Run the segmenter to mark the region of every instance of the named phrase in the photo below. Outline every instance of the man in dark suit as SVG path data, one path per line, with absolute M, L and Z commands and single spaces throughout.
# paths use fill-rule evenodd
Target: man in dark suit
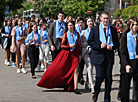
M 63 21 L 65 16 L 64 13 L 65 12 L 59 12 L 58 16 L 58 20 L 57 21 L 59 22 L 53 22 L 50 26 L 49 30 L 48 31 L 48 42 L 51 49 L 52 58 L 52 62 L 54 60 L 61 51 L 62 50 L 60 46 L 61 46 L 62 37 L 64 33 L 65 25 L 64 21 Z M 57 33 L 61 33 L 59 35 L 61 36 L 57 36 Z M 55 25 L 58 24 L 58 26 Z
M 91 56 L 91 60 L 94 65 L 95 65 L 96 71 L 96 77 L 95 88 L 94 86 L 95 92 L 93 98 L 92 97 L 93 102 L 96 102 L 98 98 L 98 93 L 99 95 L 101 85 L 104 79 L 105 79 L 105 89 L 104 102 L 109 102 L 111 101 L 110 96 L 112 81 L 112 70 L 114 62 L 114 50 L 118 49 L 119 45 L 117 34 L 117 30 L 109 25 L 109 19 L 110 17 L 108 12 L 104 11 L 101 14 L 101 18 L 100 16 L 101 21 L 100 25 L 96 26 L 92 28 L 88 39 L 88 43 L 91 47 L 92 49 Z M 105 39 L 104 41 L 102 40 Z M 110 37 L 110 41 L 109 39 Z

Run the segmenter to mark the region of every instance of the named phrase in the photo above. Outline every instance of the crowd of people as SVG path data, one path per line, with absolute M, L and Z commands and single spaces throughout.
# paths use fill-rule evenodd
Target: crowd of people
M 12 66 L 17 68 L 17 73 L 22 73 L 26 74 L 25 63 L 27 60 L 30 64 L 32 78 L 36 80 L 35 71 L 37 66 L 39 71 L 44 67 L 44 73 L 41 79 L 36 86 L 47 88 L 64 88 L 65 91 L 74 91 L 75 94 L 79 94 L 80 92 L 78 88 L 78 81 L 81 85 L 85 85 L 85 89 L 89 89 L 89 83 L 90 85 L 91 93 L 93 93 L 92 101 L 97 102 L 100 91 L 101 84 L 105 79 L 105 87 L 104 102 L 111 102 L 111 95 L 110 95 L 112 83 L 112 71 L 114 63 L 114 53 L 118 52 L 120 60 L 120 81 L 119 90 L 117 98 L 122 102 L 129 102 L 129 94 L 131 78 L 133 77 L 133 97 L 134 102 L 138 102 L 138 72 L 137 68 L 138 64 L 138 51 L 137 46 L 138 32 L 138 18 L 132 16 L 127 22 L 122 18 L 116 18 L 111 24 L 110 20 L 110 16 L 108 12 L 104 11 L 100 15 L 100 20 L 95 21 L 95 19 L 90 17 L 84 18 L 82 17 L 72 18 L 72 16 L 65 16 L 64 12 L 59 12 L 57 21 L 53 19 L 49 20 L 39 18 L 35 18 L 35 14 L 30 17 L 22 17 L 22 18 L 17 15 L 11 18 L 6 18 L 4 25 L 1 31 L 2 40 L 1 44 L 1 48 L 5 50 L 5 64 L 10 67 L 10 62 L 12 62 Z M 85 63 L 87 70 L 87 76 L 85 82 L 83 76 L 83 71 Z M 94 84 L 93 77 L 93 71 L 94 65 L 96 70 L 96 78 Z M 49 58 L 49 52 L 51 52 L 52 58 L 52 62 L 48 68 Z

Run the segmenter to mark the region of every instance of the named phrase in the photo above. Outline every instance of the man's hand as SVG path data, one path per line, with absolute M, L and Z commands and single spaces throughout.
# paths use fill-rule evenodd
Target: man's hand
M 135 57 L 138 61 L 138 55 L 137 55 Z
M 129 73 L 130 73 L 130 70 L 131 66 L 127 65 L 126 68 L 126 72 Z
M 55 48 L 52 44 L 51 46 L 51 50 L 54 51 L 55 51 Z
M 104 43 L 102 43 L 101 46 L 101 48 L 106 48 L 108 46 Z
M 112 50 L 112 46 L 108 45 L 107 44 L 107 49 L 110 50 Z

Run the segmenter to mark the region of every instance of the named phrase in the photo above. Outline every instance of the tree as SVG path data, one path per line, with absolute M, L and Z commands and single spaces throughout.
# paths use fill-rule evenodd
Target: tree
M 132 5 L 135 6 L 133 5 L 138 5 L 138 0 L 133 0 Z
M 15 0 L 0 0 L 0 13 L 3 18 L 4 14 L 5 6 L 9 6 L 9 10 L 14 12 L 18 11 L 16 10 L 19 9 L 23 7 L 22 5 L 23 1 L 27 1 L 25 0 L 17 0 L 19 1 Z
M 138 11 L 137 13 L 138 7 L 138 5 L 134 5 L 136 6 L 131 6 L 127 8 L 120 10 L 118 9 L 114 14 L 115 18 L 118 17 L 122 16 L 123 18 L 127 20 L 131 17 L 138 17 Z
M 120 15 L 124 17 L 122 18 L 129 19 L 131 17 L 138 17 L 138 11 L 137 13 L 138 7 L 138 5 L 134 5 L 136 6 L 131 6 L 127 8 L 122 11 L 122 15 Z
M 114 18 L 121 17 L 123 9 L 117 9 L 117 10 L 114 14 Z
M 24 10 L 28 10 L 33 9 L 34 5 L 32 2 L 25 0 L 25 2 L 24 0 L 22 4 L 21 2 L 22 7 L 18 9 L 9 11 L 11 12 L 10 15 L 15 15 L 16 13 L 20 15 L 21 17 Z
M 42 15 L 45 16 L 53 15 L 53 16 L 58 14 L 58 12 L 62 10 L 63 6 L 62 4 L 61 6 L 61 1 L 63 0 L 35 0 L 34 7 L 34 8 L 39 10 Z
M 88 9 L 92 10 L 92 11 L 91 15 L 94 16 L 96 15 L 96 11 L 97 12 L 103 11 L 105 6 L 105 2 L 109 0 L 35 0 L 35 9 L 39 9 L 40 13 L 45 16 L 54 15 L 52 16 L 56 15 L 55 16 L 57 15 L 60 10 L 61 12 L 61 10 L 65 12 L 66 15 L 72 15 L 74 17 L 78 16 L 82 16 L 84 17 L 88 16 L 87 11 Z
M 89 9 L 92 11 L 91 16 L 94 16 L 95 18 L 96 13 L 104 10 L 105 6 L 105 2 L 109 0 L 64 0 L 66 5 L 65 6 L 63 9 L 63 11 L 67 13 L 67 15 L 71 15 L 75 17 L 77 16 L 81 16 L 86 17 L 88 16 L 87 11 Z

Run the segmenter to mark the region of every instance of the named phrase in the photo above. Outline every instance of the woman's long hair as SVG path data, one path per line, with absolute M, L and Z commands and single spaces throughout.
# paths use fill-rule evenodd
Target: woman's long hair
M 34 23 L 36 22 L 31 22 L 29 23 L 28 34 L 32 32 L 32 28 L 34 25 L 38 26 Z
M 9 18 L 8 17 L 5 21 L 5 25 L 3 26 L 7 26 L 7 22 L 12 20 Z M 12 23 L 11 22 L 11 24 L 12 24 Z
M 69 20 L 69 22 L 65 24 L 65 30 L 64 32 L 65 34 L 68 30 L 68 23 L 72 23 L 74 26 L 73 30 L 75 30 L 75 21 L 71 20 Z
M 128 33 L 132 28 L 132 25 L 135 23 L 133 22 L 137 22 L 138 25 L 138 21 L 137 17 L 133 17 L 129 19 L 127 26 L 123 33 L 123 35 Z

